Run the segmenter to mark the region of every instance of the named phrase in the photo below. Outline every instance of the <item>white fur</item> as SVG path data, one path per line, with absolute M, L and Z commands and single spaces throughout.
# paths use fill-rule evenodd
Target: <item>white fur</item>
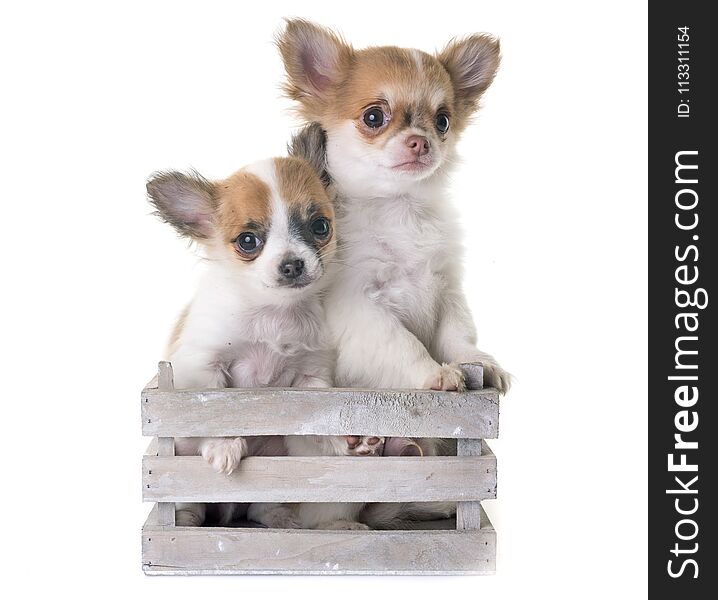
M 345 127 L 338 132 L 329 130 L 328 163 L 339 198 L 337 225 L 340 237 L 336 272 L 332 274 L 326 302 L 327 315 L 338 353 L 335 377 L 339 386 L 396 387 L 426 388 L 428 383 L 445 372 L 441 364 L 480 360 L 486 364 L 488 381 L 504 391 L 509 378 L 494 361 L 475 347 L 475 328 L 461 289 L 462 249 L 458 219 L 443 191 L 447 186 L 446 166 L 442 163 L 426 178 L 417 180 L 415 175 L 397 174 L 381 167 L 381 158 L 373 165 L 353 159 L 361 140 L 352 141 Z

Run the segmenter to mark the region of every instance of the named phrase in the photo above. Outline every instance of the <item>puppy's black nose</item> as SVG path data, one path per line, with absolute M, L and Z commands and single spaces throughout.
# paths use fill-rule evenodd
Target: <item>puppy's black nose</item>
M 304 269 L 304 261 L 301 259 L 287 259 L 280 264 L 279 267 L 280 274 L 287 279 L 294 279 L 300 276 Z

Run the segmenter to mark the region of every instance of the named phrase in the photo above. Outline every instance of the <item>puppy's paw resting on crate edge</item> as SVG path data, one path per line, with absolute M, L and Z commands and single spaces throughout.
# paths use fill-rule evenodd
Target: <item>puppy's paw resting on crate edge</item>
M 200 448 L 202 457 L 218 472 L 229 475 L 238 467 L 243 456 L 247 456 L 247 441 L 243 438 L 218 438 L 204 441 Z
M 495 362 L 485 361 L 483 365 L 484 386 L 495 388 L 500 394 L 505 395 L 510 389 L 512 380 L 512 376 Z
M 461 392 L 466 390 L 465 379 L 463 373 L 455 363 L 449 364 L 445 363 L 437 366 L 436 370 L 431 374 L 425 382 L 423 387 L 426 389 L 452 391 L 457 391 Z

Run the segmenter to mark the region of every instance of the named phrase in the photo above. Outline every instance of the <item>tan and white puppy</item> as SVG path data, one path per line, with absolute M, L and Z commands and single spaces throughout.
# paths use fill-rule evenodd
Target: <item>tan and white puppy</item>
M 447 198 L 448 176 L 456 160 L 456 143 L 499 67 L 499 42 L 490 35 L 478 34 L 453 41 L 437 54 L 395 47 L 378 47 L 356 50 L 330 30 L 300 19 L 289 20 L 277 40 L 287 73 L 286 94 L 298 102 L 298 113 L 308 122 L 316 122 L 298 135 L 316 139 L 318 128 L 326 133 L 326 174 L 337 197 L 337 222 L 340 233 L 336 274 L 332 278 L 325 303 L 328 321 L 337 353 L 335 383 L 341 387 L 464 389 L 464 379 L 456 363 L 478 361 L 484 364 L 486 384 L 506 393 L 511 379 L 492 356 L 477 349 L 475 326 L 462 291 L 462 249 L 456 215 Z M 298 144 L 314 161 L 320 152 L 308 142 Z M 420 440 L 424 454 L 437 453 L 435 444 Z
M 326 259 L 335 251 L 334 208 L 317 173 L 306 161 L 296 158 L 276 158 L 248 166 L 223 181 L 211 182 L 199 175 L 170 172 L 156 174 L 147 185 L 149 197 L 159 216 L 183 235 L 198 243 L 205 257 L 205 270 L 193 300 L 180 316 L 171 339 L 168 356 L 174 367 L 177 388 L 261 387 L 268 386 L 329 387 L 332 382 L 333 355 L 325 333 L 325 320 L 320 300 Z M 239 465 L 242 458 L 249 455 L 282 455 L 288 453 L 282 437 L 240 437 L 236 438 L 177 438 L 176 448 L 179 455 L 201 454 L 219 472 L 231 474 Z M 348 443 L 344 437 L 292 437 L 289 444 L 293 454 L 363 454 L 366 443 Z M 264 504 L 250 506 L 250 517 L 269 526 L 297 527 L 294 507 Z M 176 522 L 181 525 L 200 525 L 205 521 L 207 506 L 200 504 L 179 504 Z M 237 515 L 237 505 L 220 505 L 219 521 L 225 524 Z

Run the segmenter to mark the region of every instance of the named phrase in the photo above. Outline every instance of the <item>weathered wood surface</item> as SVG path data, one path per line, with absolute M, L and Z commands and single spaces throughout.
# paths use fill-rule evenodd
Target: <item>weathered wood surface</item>
M 175 525 L 175 516 L 176 514 L 174 502 L 158 502 L 158 521 L 161 525 L 170 526 Z M 174 442 L 173 438 L 158 438 L 158 457 L 171 458 L 174 456 Z
M 156 439 L 157 445 L 157 455 L 162 456 L 175 456 L 175 451 L 174 438 L 161 437 Z
M 476 501 L 466 501 L 464 502 L 457 502 L 456 515 L 456 523 L 455 525 L 457 530 L 465 530 L 480 529 L 482 510 L 480 502 Z M 457 442 L 457 448 L 456 452 L 457 456 L 479 456 L 491 451 L 481 439 L 459 439 Z M 475 364 L 466 364 L 460 365 L 464 372 L 467 389 L 471 390 L 483 388 L 483 366 L 477 369 Z
M 173 390 L 171 363 L 160 362 L 158 383 L 151 382 L 142 392 L 142 418 L 143 434 L 147 436 L 210 437 L 250 435 L 366 435 L 462 438 L 496 438 L 498 433 L 499 399 L 497 391 L 491 388 L 471 390 L 463 393 L 422 390 L 303 389 L 293 388 Z M 480 388 L 483 382 L 483 367 L 477 363 L 461 363 L 469 388 Z
M 155 437 L 143 461 L 143 499 L 157 502 L 142 532 L 143 570 L 149 574 L 487 574 L 495 571 L 496 535 L 478 501 L 496 495 L 496 461 L 489 447 L 478 438 L 497 438 L 499 410 L 498 392 L 483 388 L 483 368 L 476 364 L 461 365 L 470 391 L 462 393 L 413 390 L 270 389 L 174 390 L 171 364 L 160 362 L 158 375 L 142 391 L 143 434 Z M 390 531 L 325 531 L 248 528 L 191 528 L 174 526 L 174 501 L 266 501 L 270 502 L 417 501 L 457 501 L 457 519 L 421 524 L 422 530 Z M 249 457 L 232 477 L 218 475 L 199 457 L 175 457 L 172 437 L 306 434 L 329 435 L 371 435 L 457 438 L 457 457 Z
M 477 390 L 482 389 L 484 384 L 483 371 L 483 366 L 479 363 L 460 363 L 458 366 L 463 372 L 465 379 L 466 388 L 469 390 Z
M 165 361 L 158 362 L 157 388 L 161 390 L 174 390 L 174 380 L 173 369 L 170 362 Z
M 495 531 L 484 514 L 481 528 L 469 531 L 441 531 L 433 530 L 411 531 L 339 531 L 166 527 L 157 526 L 153 510 L 142 532 L 143 570 L 149 575 L 272 574 L 325 574 L 332 575 L 355 574 L 414 574 L 492 574 L 495 570 L 496 540 Z
M 387 436 L 469 438 L 495 438 L 498 434 L 499 400 L 497 391 L 489 388 L 461 393 L 414 390 L 408 391 L 382 391 L 350 389 L 232 389 L 218 390 L 177 390 L 170 392 L 147 389 L 143 392 L 142 410 L 143 434 L 147 436 L 210 437 L 253 435 L 370 435 Z
M 172 368 L 169 362 L 163 362 L 158 363 L 157 386 L 157 390 L 165 392 L 172 392 L 174 389 L 174 381 Z M 158 504 L 158 510 L 157 515 L 158 521 L 161 525 L 170 526 L 175 526 L 175 506 L 174 502 L 163 502 Z M 175 453 L 175 445 L 173 437 L 157 437 L 157 453 L 158 457 L 174 457 Z
M 460 530 L 480 529 L 480 524 L 482 509 L 479 501 L 465 501 L 457 503 L 456 522 L 456 528 Z M 478 439 L 461 439 L 457 441 L 457 456 L 470 456 L 474 457 L 479 456 L 491 451 L 487 444 Z
M 230 476 L 218 475 L 202 457 L 177 457 L 145 456 L 143 462 L 143 497 L 145 501 L 172 502 L 350 502 L 469 501 L 495 498 L 496 478 L 496 460 L 493 453 L 474 457 L 250 457 L 243 460 L 238 470 Z

